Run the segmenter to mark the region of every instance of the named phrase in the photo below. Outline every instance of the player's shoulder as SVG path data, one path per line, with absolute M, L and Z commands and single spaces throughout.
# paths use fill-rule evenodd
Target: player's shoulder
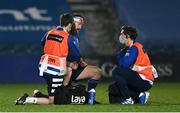
M 76 38 L 76 36 L 69 34 L 68 36 L 69 40 L 75 40 Z
M 133 45 L 134 46 L 131 46 L 128 50 L 128 52 L 138 52 L 138 48 L 137 47 Z
M 138 49 L 137 46 L 134 45 L 129 48 L 130 49 L 134 49 L 134 50 Z
M 68 38 L 69 43 L 73 43 L 74 42 L 74 38 L 72 34 L 71 36 L 69 33 Z
M 68 36 L 68 40 L 73 40 L 73 36 L 69 34 Z

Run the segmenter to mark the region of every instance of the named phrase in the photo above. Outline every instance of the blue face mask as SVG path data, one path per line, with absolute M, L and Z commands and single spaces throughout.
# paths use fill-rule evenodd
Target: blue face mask
M 125 42 L 121 35 L 119 37 L 119 41 L 121 44 L 125 44 Z

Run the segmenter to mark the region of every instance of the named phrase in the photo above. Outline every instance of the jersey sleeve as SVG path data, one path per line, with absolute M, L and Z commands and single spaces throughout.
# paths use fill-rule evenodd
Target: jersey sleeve
M 41 42 L 41 46 L 43 46 L 44 47 L 46 39 L 46 37 L 47 33 L 42 37 Z

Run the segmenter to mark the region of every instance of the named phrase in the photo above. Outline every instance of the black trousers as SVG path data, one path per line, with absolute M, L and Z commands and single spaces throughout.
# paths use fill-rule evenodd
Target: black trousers
M 118 91 L 115 91 L 120 93 L 117 95 L 119 95 L 121 99 L 127 99 L 131 97 L 134 99 L 132 100 L 138 100 L 139 98 L 139 94 L 142 92 L 149 90 L 152 86 L 149 82 L 149 81 L 144 80 L 140 77 L 138 73 L 129 69 L 120 67 L 115 67 L 117 68 L 114 68 L 112 72 L 113 77 L 112 81 L 116 84 L 117 88 Z

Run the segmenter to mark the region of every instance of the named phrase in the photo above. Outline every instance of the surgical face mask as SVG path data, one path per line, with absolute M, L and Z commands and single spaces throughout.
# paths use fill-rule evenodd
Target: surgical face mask
M 119 41 L 121 44 L 125 44 L 125 42 L 121 35 L 119 37 Z

